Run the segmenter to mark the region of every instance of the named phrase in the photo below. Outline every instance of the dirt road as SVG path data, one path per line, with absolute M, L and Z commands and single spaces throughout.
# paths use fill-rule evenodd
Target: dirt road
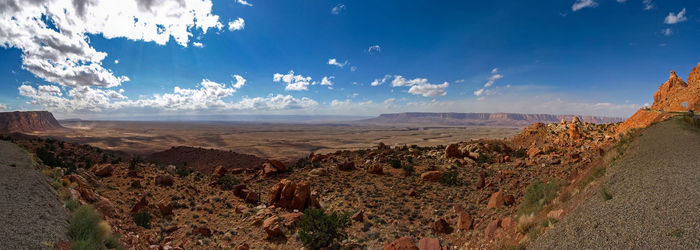
M 601 194 L 591 197 L 549 230 L 530 246 L 534 249 L 700 249 L 700 129 L 692 128 L 678 119 L 673 119 L 650 126 L 632 142 L 622 158 L 613 166 L 609 168 L 601 185 L 613 198 L 606 201 Z
M 4 141 L 0 141 L 0 249 L 51 249 L 59 239 L 67 239 L 66 229 L 68 224 L 69 214 L 61 205 L 53 188 L 49 185 L 46 177 L 34 167 L 34 163 L 26 151 L 14 144 Z

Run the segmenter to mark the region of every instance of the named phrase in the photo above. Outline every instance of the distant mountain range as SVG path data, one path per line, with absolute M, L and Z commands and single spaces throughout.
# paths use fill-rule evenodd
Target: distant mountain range
M 410 125 L 433 126 L 496 126 L 525 127 L 537 122 L 548 123 L 556 123 L 563 120 L 571 121 L 575 115 L 530 114 L 506 113 L 432 113 L 410 112 L 408 113 L 402 113 L 382 114 L 375 118 L 360 120 L 356 121 L 359 123 L 394 125 Z M 583 122 L 600 123 L 610 123 L 623 122 L 626 118 L 612 117 L 586 116 L 578 116 Z

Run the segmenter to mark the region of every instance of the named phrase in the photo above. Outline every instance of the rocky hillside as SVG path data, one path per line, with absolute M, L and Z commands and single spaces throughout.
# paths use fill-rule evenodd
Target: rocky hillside
M 527 128 L 519 135 L 506 140 L 477 140 L 434 147 L 422 147 L 407 145 L 388 146 L 380 143 L 376 148 L 327 154 L 313 154 L 293 164 L 285 164 L 274 160 L 245 163 L 246 168 L 228 168 L 218 164 L 235 164 L 237 158 L 216 157 L 224 162 L 200 161 L 203 171 L 182 171 L 187 149 L 178 149 L 164 156 L 179 166 L 115 159 L 96 150 L 79 151 L 74 155 L 65 150 L 82 148 L 72 144 L 18 137 L 6 138 L 14 141 L 56 162 L 77 161 L 67 165 L 80 167 L 76 169 L 65 168 L 62 164 L 51 164 L 64 173 L 63 182 L 71 199 L 93 205 L 105 216 L 113 231 L 121 235 L 121 244 L 127 248 L 180 249 L 249 249 L 298 249 L 309 244 L 305 229 L 314 218 L 306 208 L 321 208 L 328 214 L 333 213 L 349 219 L 348 224 L 335 234 L 332 248 L 359 248 L 414 249 L 418 246 L 473 248 L 496 248 L 528 242 L 541 230 L 540 226 L 520 228 L 523 213 L 534 213 L 526 195 L 528 187 L 553 179 L 549 183 L 569 183 L 578 180 L 605 149 L 615 143 L 617 124 L 593 124 L 574 119 L 551 124 L 537 123 Z M 192 149 L 195 154 L 207 154 L 208 150 Z
M 361 123 L 380 124 L 406 124 L 432 126 L 499 126 L 524 127 L 538 122 L 543 123 L 556 123 L 565 120 L 571 120 L 575 115 L 528 114 L 506 113 L 396 113 L 394 114 L 382 114 L 375 118 L 368 119 L 357 121 Z M 588 116 L 578 116 L 583 122 L 600 123 L 612 123 L 624 121 L 624 118 Z
M 49 130 L 63 128 L 49 111 L 16 111 L 14 112 L 0 112 L 0 132 L 27 132 Z
M 674 71 L 671 71 L 669 79 L 659 87 L 658 91 L 654 95 L 654 101 L 650 109 L 641 109 L 628 119 L 621 125 L 621 131 L 627 131 L 634 128 L 641 128 L 649 126 L 650 124 L 662 121 L 675 114 L 672 112 L 686 112 L 689 110 L 700 111 L 700 63 L 691 70 L 688 79 L 688 83 L 684 82 Z

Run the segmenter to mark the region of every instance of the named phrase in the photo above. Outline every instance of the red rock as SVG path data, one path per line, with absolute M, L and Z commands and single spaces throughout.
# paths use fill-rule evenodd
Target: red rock
M 158 175 L 155 179 L 155 181 L 156 185 L 161 186 L 172 186 L 174 182 L 174 178 L 172 176 L 165 174 L 161 175 Z
M 559 219 L 563 213 L 564 212 L 563 209 L 556 209 L 558 210 L 553 210 L 548 212 L 547 215 L 548 219 L 549 218 Z
M 511 160 L 510 156 L 507 155 L 503 157 L 503 161 L 505 162 L 509 162 Z
M 289 208 L 292 209 L 296 209 L 300 211 L 304 210 L 308 200 L 311 195 L 311 183 L 307 181 L 301 181 L 296 184 L 296 189 L 294 192 L 294 196 L 292 200 L 291 204 Z
M 269 160 L 269 163 L 273 166 L 279 171 L 283 172 L 287 170 L 286 166 L 281 162 L 277 160 Z
M 445 149 L 445 157 L 448 158 L 460 157 L 461 155 L 461 153 L 459 149 L 457 144 L 449 144 Z
M 423 238 L 419 241 L 418 245 L 418 249 L 421 250 L 442 250 L 439 239 L 437 238 Z
M 528 149 L 527 153 L 529 158 L 534 158 L 538 156 L 539 155 L 543 154 L 543 151 L 538 148 L 533 148 L 535 147 Z
M 504 229 L 508 230 L 514 228 L 514 223 L 512 218 L 511 217 L 507 217 L 503 219 L 502 219 L 500 223 L 500 226 Z
M 260 198 L 258 193 L 253 191 L 249 191 L 245 198 L 245 202 L 253 204 L 257 204 L 258 203 Z
M 132 208 L 131 213 L 134 214 L 135 214 L 141 211 L 142 209 L 147 208 L 148 204 L 149 206 L 149 201 L 148 201 L 146 196 L 143 196 Z
M 112 174 L 114 169 L 113 165 L 109 164 L 101 164 L 103 165 L 98 165 L 93 168 L 93 172 L 96 176 L 100 177 L 104 177 L 111 176 Z
M 280 227 L 278 222 L 279 218 L 280 217 L 274 216 L 273 216 L 264 220 L 263 224 L 263 228 L 267 234 L 269 238 L 273 238 L 283 236 L 284 234 Z
M 492 194 L 489 199 L 487 206 L 487 208 L 497 208 L 502 206 L 505 205 L 504 196 L 502 192 L 502 191 L 499 190 L 499 191 Z
M 355 165 L 353 161 L 347 161 L 343 163 L 338 165 L 338 169 L 342 171 L 350 171 L 355 169 Z
M 228 171 L 227 170 L 223 165 L 220 165 L 216 166 L 212 174 L 213 177 L 216 178 L 220 178 L 226 175 Z
M 271 163 L 264 163 L 262 166 L 262 171 L 263 175 L 268 176 L 275 174 L 279 171 L 278 169 L 274 167 Z
M 504 198 L 504 204 L 508 206 L 513 205 L 515 202 L 515 198 L 514 196 L 509 194 L 510 195 L 505 195 Z
M 245 199 L 248 194 L 248 191 L 244 191 L 244 190 L 248 190 L 246 185 L 244 184 L 237 184 L 239 185 L 235 185 L 232 189 L 234 195 L 240 198 Z
M 471 215 L 466 212 L 467 211 L 462 210 L 457 212 L 458 216 L 458 219 L 457 228 L 461 230 L 470 230 L 472 226 L 473 221 Z
M 569 138 L 572 140 L 577 140 L 582 138 L 582 137 L 581 133 L 577 124 L 573 123 L 572 123 L 568 125 Z
M 421 179 L 425 182 L 439 182 L 442 176 L 442 172 L 438 171 L 429 171 L 421 174 Z
M 364 214 L 363 210 L 361 210 L 357 212 L 351 217 L 351 219 L 356 221 L 361 222 L 364 220 Z
M 166 200 L 162 200 L 157 206 L 158 206 L 158 209 L 161 215 L 166 217 L 174 215 L 173 214 L 173 207 L 172 202 L 170 202 Z
M 235 249 L 238 250 L 249 250 L 250 248 L 248 244 L 246 243 L 242 243 L 238 245 L 237 245 Z
M 285 185 L 281 182 L 279 182 L 271 187 L 268 198 L 268 205 L 272 205 L 276 203 L 279 199 L 281 194 L 282 189 L 284 186 Z
M 484 187 L 485 185 L 485 177 L 483 176 L 479 176 L 479 177 L 474 187 L 477 189 L 480 189 Z
M 500 220 L 492 220 L 487 226 L 484 233 L 486 238 L 489 239 L 493 236 L 494 236 L 495 231 L 497 230 L 500 224 Z
M 375 174 L 379 174 L 379 175 L 383 174 L 383 166 L 380 164 L 374 164 L 370 166 L 369 167 L 367 171 L 369 172 L 367 173 Z
M 301 212 L 295 212 L 291 213 L 287 213 L 282 215 L 282 219 L 283 217 L 285 221 L 284 225 L 289 228 L 291 228 L 295 226 L 295 225 L 300 219 L 304 214 Z
M 109 200 L 105 198 L 101 198 L 98 202 L 95 203 L 95 208 L 102 214 L 108 217 L 114 218 L 117 214 L 117 211 Z
M 431 228 L 435 234 L 448 234 L 452 233 L 453 229 L 454 228 L 450 227 L 449 223 L 443 219 L 437 219 L 433 224 Z
M 212 235 L 212 233 L 210 229 L 206 227 L 202 226 L 195 229 L 194 229 L 192 233 L 196 235 L 199 235 L 203 237 L 211 237 Z
M 419 250 L 412 238 L 409 236 L 404 236 L 386 245 L 385 244 L 384 250 Z

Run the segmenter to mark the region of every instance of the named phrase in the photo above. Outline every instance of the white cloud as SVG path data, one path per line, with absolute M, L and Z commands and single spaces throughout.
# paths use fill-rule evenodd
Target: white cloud
M 246 83 L 246 79 L 239 75 L 233 75 L 236 81 L 235 84 L 231 85 L 236 89 L 240 89 Z
M 115 65 L 116 64 L 119 64 L 119 60 L 114 60 Z
M 336 66 L 342 68 L 348 63 L 346 59 L 346 61 L 342 63 L 338 62 L 335 58 L 330 58 L 326 64 Z
M 447 94 L 446 89 L 449 85 L 448 81 L 443 83 L 444 84 L 430 84 L 426 83 L 422 84 L 414 85 L 410 88 L 408 92 L 414 95 L 421 95 L 425 97 L 439 96 L 443 96 Z
M 312 78 L 310 77 L 305 77 L 300 74 L 298 75 L 294 75 L 294 71 L 291 70 L 286 74 L 275 73 L 273 76 L 273 82 L 282 82 L 287 84 L 284 90 L 295 90 L 297 91 L 308 90 L 308 86 L 311 84 Z
M 484 99 L 483 95 L 489 95 L 494 93 L 495 92 L 491 91 L 487 89 L 492 86 L 496 81 L 503 78 L 503 76 L 504 75 L 498 74 L 498 68 L 494 68 L 491 72 L 492 75 L 488 78 L 488 80 L 483 86 L 483 87 L 473 92 L 474 95 L 479 97 L 480 101 Z
M 0 111 L 4 111 L 8 109 L 8 106 L 4 104 L 0 104 Z
M 237 110 L 250 110 L 254 111 L 273 110 L 281 110 L 304 109 L 310 109 L 319 106 L 317 102 L 306 97 L 296 98 L 290 95 L 283 95 L 279 94 L 275 95 L 272 94 L 266 97 L 244 98 L 239 102 L 228 105 L 228 109 Z
M 368 53 L 372 54 L 376 53 L 380 53 L 381 51 L 381 47 L 378 45 L 373 45 L 368 48 Z
M 202 48 L 205 46 L 200 42 L 193 42 L 193 46 L 195 47 Z
M 664 36 L 668 36 L 672 35 L 672 29 L 668 28 L 666 28 L 662 30 L 662 34 L 666 35 Z
M 644 8 L 644 10 L 650 10 L 654 8 L 655 7 L 655 3 L 654 5 L 653 0 L 643 0 Z
M 443 96 L 447 94 L 446 90 L 450 83 L 445 82 L 442 84 L 430 84 L 427 78 L 421 78 L 407 79 L 400 75 L 386 75 L 380 79 L 376 79 L 369 85 L 374 86 L 378 86 L 383 84 L 393 77 L 391 81 L 391 87 L 410 87 L 408 93 L 415 95 L 421 95 L 425 97 L 432 96 Z
M 112 71 L 103 67 L 102 62 L 107 53 L 97 51 L 89 43 L 88 34 L 101 35 L 108 39 L 123 37 L 132 40 L 151 42 L 164 45 L 172 38 L 182 46 L 186 46 L 193 32 L 198 30 L 205 34 L 209 28 L 220 29 L 219 17 L 210 13 L 212 5 L 210 0 L 135 1 L 81 1 L 63 0 L 45 1 L 23 0 L 5 0 L 0 6 L 0 46 L 7 48 L 16 48 L 22 51 L 22 67 L 40 78 L 49 82 L 74 88 L 87 86 L 114 87 L 130 79 L 125 76 L 115 76 Z
M 379 79 L 376 79 L 369 85 L 374 86 L 378 86 L 384 84 L 387 80 L 391 78 L 393 76 L 386 74 L 383 78 Z
M 237 3 L 247 6 L 253 6 L 253 5 L 249 3 L 245 0 L 236 0 Z
M 324 76 L 321 81 L 320 85 L 329 86 L 333 85 L 332 81 L 330 80 L 336 77 L 332 76 L 329 77 L 325 76 Z
M 245 28 L 245 22 L 243 18 L 239 17 L 237 19 L 228 23 L 228 27 L 229 31 L 234 31 L 241 30 Z
M 339 15 L 344 9 L 345 11 L 346 6 L 343 4 L 338 4 L 331 9 L 331 14 L 335 15 Z
M 584 8 L 593 8 L 598 6 L 597 2 L 594 1 L 596 0 L 576 0 L 576 1 L 572 6 L 572 11 L 577 11 Z
M 686 10 L 684 7 L 681 11 L 676 14 L 675 14 L 672 12 L 670 12 L 668 16 L 665 19 L 665 24 L 675 24 L 686 21 L 687 19 L 685 15 L 686 14 Z

